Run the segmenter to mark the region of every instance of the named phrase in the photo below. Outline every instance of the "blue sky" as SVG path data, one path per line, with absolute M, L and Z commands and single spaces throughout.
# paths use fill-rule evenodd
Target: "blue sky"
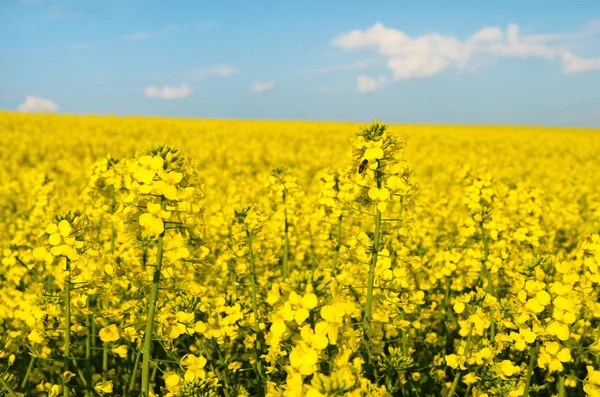
M 600 127 L 600 1 L 348 1 L 210 1 L 108 0 L 102 1 L 20 0 L 0 0 L 0 109 L 84 114 L 153 115 L 217 118 L 369 121 L 376 118 L 389 123 L 574 125 Z

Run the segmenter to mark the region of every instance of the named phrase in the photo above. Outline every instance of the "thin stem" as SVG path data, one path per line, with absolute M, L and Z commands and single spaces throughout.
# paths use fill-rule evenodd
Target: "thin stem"
M 113 254 L 114 254 L 115 248 L 115 242 L 116 232 L 114 222 L 111 227 L 112 227 L 110 245 L 110 253 Z
M 254 354 L 256 363 L 256 369 L 259 380 L 259 395 L 263 395 L 264 385 L 263 387 L 264 376 L 262 370 L 262 366 L 258 352 L 262 351 L 259 336 L 260 331 L 257 301 L 256 284 L 255 263 L 252 245 L 252 235 L 246 227 L 249 260 L 250 264 L 251 287 L 252 299 L 252 303 L 254 315 L 254 328 L 256 335 Z
M 367 290 L 367 295 L 365 309 L 365 313 L 363 321 L 363 325 L 365 332 L 371 322 L 372 312 L 373 290 L 375 275 L 375 268 L 377 261 L 377 256 L 379 249 L 379 245 L 381 222 L 381 213 L 378 209 L 375 218 L 375 233 L 373 243 L 373 250 L 372 257 L 369 269 L 368 281 Z
M 451 387 L 447 395 L 447 397 L 453 397 L 461 375 L 460 369 L 457 374 L 456 374 Z M 473 323 L 471 323 L 467 340 L 464 353 L 465 359 L 468 357 L 468 354 L 472 337 Z
M 102 370 L 105 376 L 108 371 L 108 345 L 107 343 L 103 343 L 103 351 Z
M 529 396 L 529 392 L 533 370 L 534 365 L 536 356 L 537 356 L 538 342 L 536 342 L 536 344 L 530 348 L 530 358 L 527 370 L 527 374 L 524 392 L 522 397 L 527 397 Z
M 558 395 L 560 397 L 566 397 L 565 384 L 564 386 L 565 380 L 564 374 L 559 376 Z
M 484 256 L 482 263 L 482 268 L 484 268 L 487 276 L 487 291 L 488 295 L 493 296 L 493 287 L 491 273 L 491 269 L 487 269 L 487 261 L 489 254 L 489 249 L 487 236 L 484 229 L 482 224 L 481 226 Z M 495 321 L 491 317 L 490 336 L 490 341 L 493 345 L 495 341 Z
M 65 281 L 65 321 L 64 344 L 64 366 L 65 371 L 68 371 L 70 367 L 69 363 L 70 355 L 70 331 L 71 325 L 70 316 L 71 318 L 70 303 L 71 284 L 70 275 L 70 259 L 66 256 L 66 271 L 67 273 Z M 63 397 L 70 397 L 70 391 L 68 385 L 64 384 Z
M 287 213 L 287 207 L 284 210 L 284 216 L 285 220 L 284 229 L 285 234 L 284 239 L 284 249 L 282 261 L 282 272 L 283 278 L 286 278 L 288 274 L 288 266 L 290 246 L 289 241 L 288 229 L 289 227 Z M 285 204 L 285 197 L 284 199 L 284 206 Z
M 134 363 L 134 365 L 132 371 L 131 377 L 128 390 L 131 392 L 133 390 L 135 383 L 138 368 L 141 355 L 142 349 L 138 349 Z
M 114 254 L 115 249 L 115 245 L 116 231 L 114 222 L 111 221 L 111 231 L 110 250 L 110 254 Z M 111 208 L 111 214 L 114 214 L 116 210 L 116 201 L 115 196 L 114 185 L 110 186 Z
M 91 349 L 92 329 L 91 325 L 92 319 L 91 313 L 86 316 L 86 330 L 87 328 L 86 335 L 85 349 L 86 369 L 86 381 L 87 385 L 91 385 L 92 375 L 92 371 L 91 362 L 92 364 L 91 355 Z M 93 394 L 91 389 L 86 390 L 86 396 L 91 397 Z
M 158 361 L 154 361 L 154 367 L 152 371 L 151 378 L 151 382 L 153 390 L 155 386 L 155 381 L 158 370 Z
M 28 381 L 34 365 L 35 360 L 35 356 L 31 356 L 31 357 L 27 370 L 23 379 L 21 383 L 21 389 L 24 389 Z
M 335 275 L 336 272 L 337 264 L 339 256 L 339 252 L 341 247 L 342 229 L 343 220 L 343 216 L 340 214 L 337 225 L 336 242 L 332 266 L 332 271 Z
M 222 375 L 217 367 L 213 364 L 212 360 L 208 362 L 218 379 L 223 379 L 224 385 L 223 391 L 226 397 L 230 397 L 228 379 L 225 371 Z M 199 340 L 204 350 L 206 357 L 210 357 L 211 354 L 203 340 L 200 338 Z M 225 363 L 219 349 L 218 344 L 215 349 L 219 356 L 221 362 Z
M 146 327 L 144 336 L 143 351 L 142 374 L 142 396 L 149 397 L 150 393 L 150 368 L 152 344 L 154 325 L 154 320 L 158 295 L 161 272 L 163 253 L 163 246 L 164 230 L 158 238 L 158 242 L 156 264 L 151 288 L 151 292 L 148 305 L 148 314 Z M 163 200 L 162 204 L 163 210 L 166 205 L 166 201 Z

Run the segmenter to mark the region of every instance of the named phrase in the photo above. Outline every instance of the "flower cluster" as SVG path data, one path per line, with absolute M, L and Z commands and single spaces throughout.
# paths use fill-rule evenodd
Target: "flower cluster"
M 269 397 L 380 396 L 600 396 L 600 191 L 596 157 L 600 144 L 595 131 L 571 130 L 564 134 L 537 128 L 387 126 L 378 122 L 359 128 L 348 145 L 348 125 L 336 124 L 56 116 L 0 113 L 0 130 L 6 139 L 0 150 L 0 266 L 0 394 L 19 397 L 101 395 Z M 189 153 L 189 158 L 173 146 L 155 145 L 166 138 Z

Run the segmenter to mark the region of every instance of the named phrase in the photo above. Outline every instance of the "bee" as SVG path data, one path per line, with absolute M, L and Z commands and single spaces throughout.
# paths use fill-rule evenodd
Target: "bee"
M 361 163 L 358 169 L 358 174 L 360 174 L 364 172 L 366 168 L 369 163 L 370 162 L 366 159 L 364 159 Z

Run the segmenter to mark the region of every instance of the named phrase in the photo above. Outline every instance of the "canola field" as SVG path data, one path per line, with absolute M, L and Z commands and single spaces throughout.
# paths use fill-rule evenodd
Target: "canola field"
M 332 396 L 476 396 L 600 396 L 600 130 L 517 127 L 435 126 L 334 123 L 232 121 L 123 117 L 32 115 L 0 111 L 0 396 L 227 396 L 313 397 Z

